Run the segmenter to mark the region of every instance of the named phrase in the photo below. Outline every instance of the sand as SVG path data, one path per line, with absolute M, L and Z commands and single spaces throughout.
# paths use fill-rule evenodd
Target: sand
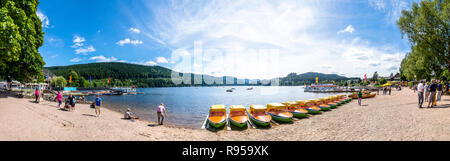
M 37 140 L 64 141 L 68 140 L 83 141 L 176 141 L 180 140 L 187 141 L 200 141 L 204 140 L 215 141 L 241 140 L 246 141 L 261 141 L 265 140 L 278 141 L 361 141 L 420 140 L 436 140 L 450 141 L 450 96 L 443 96 L 443 102 L 439 103 L 439 108 L 430 108 L 418 109 L 417 104 L 417 93 L 405 88 L 401 91 L 392 91 L 392 95 L 378 96 L 376 98 L 363 100 L 363 106 L 358 106 L 356 100 L 332 111 L 302 119 L 290 124 L 276 125 L 269 129 L 252 129 L 240 131 L 230 131 L 224 130 L 213 132 L 203 129 L 194 129 L 184 128 L 167 125 L 157 126 L 155 122 L 140 120 L 133 122 L 121 119 L 123 114 L 103 107 L 101 117 L 92 117 L 96 113 L 86 105 L 77 104 L 75 113 L 56 109 L 57 103 L 51 102 L 45 102 L 37 104 L 28 99 L 21 99 L 10 97 L 0 97 L 0 140 Z

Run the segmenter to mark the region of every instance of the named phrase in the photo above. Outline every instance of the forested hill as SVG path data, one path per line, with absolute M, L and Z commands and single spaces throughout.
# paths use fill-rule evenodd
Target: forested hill
M 157 66 L 145 66 L 141 65 L 124 63 L 116 62 L 109 63 L 102 63 L 80 64 L 76 65 L 64 66 L 46 67 L 45 69 L 50 70 L 53 74 L 67 78 L 69 77 L 71 71 L 76 71 L 79 76 L 84 76 L 87 80 L 91 75 L 91 79 L 104 79 L 109 77 L 111 78 L 124 80 L 127 79 L 154 78 L 170 78 L 172 70 L 163 67 Z
M 335 74 L 326 74 L 313 72 L 310 72 L 301 74 L 292 73 L 285 77 L 281 78 L 280 79 L 281 84 L 287 86 L 295 86 L 307 84 L 315 83 L 316 76 L 318 79 L 319 77 L 319 82 L 322 83 L 334 83 L 332 82 L 339 83 L 351 79 L 360 79 L 358 78 L 349 78 Z
M 72 76 L 72 83 L 66 86 L 85 87 L 108 87 L 107 81 L 109 77 L 111 87 L 118 86 L 131 86 L 135 85 L 139 87 L 171 87 L 178 86 L 173 83 L 171 78 L 172 70 L 170 69 L 158 66 L 146 66 L 134 64 L 115 62 L 108 63 L 99 63 L 83 64 L 64 66 L 46 67 L 45 69 L 52 72 L 55 76 L 62 76 L 68 83 L 69 76 Z M 316 77 L 319 77 L 320 83 L 328 83 L 336 80 L 336 82 L 350 79 L 345 77 L 334 74 L 310 73 L 298 74 L 292 73 L 286 77 L 280 78 L 280 85 L 285 86 L 293 86 L 314 83 Z M 229 83 L 229 80 L 234 80 L 232 84 L 220 84 L 221 85 L 261 85 L 261 80 L 238 79 L 234 77 L 214 77 L 205 75 L 203 78 L 211 80 L 212 79 Z M 192 74 L 192 83 L 195 79 L 203 77 L 202 76 Z M 196 86 L 204 86 L 211 85 L 211 83 L 207 84 L 203 81 L 203 84 L 196 84 Z M 91 83 L 89 83 L 89 77 L 91 77 Z M 192 86 L 188 85 L 182 84 L 181 86 Z M 215 85 L 220 85 L 218 84 L 212 84 Z

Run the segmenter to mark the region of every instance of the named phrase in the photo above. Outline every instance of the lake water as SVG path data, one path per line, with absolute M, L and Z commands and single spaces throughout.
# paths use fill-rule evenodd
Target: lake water
M 218 104 L 226 105 L 227 109 L 231 105 L 243 105 L 248 108 L 251 104 L 258 104 L 265 105 L 269 103 L 279 103 L 288 101 L 305 100 L 334 95 L 330 93 L 305 93 L 303 87 L 299 86 L 294 87 L 262 86 L 253 87 L 253 90 L 247 90 L 247 86 L 239 86 L 237 87 L 191 87 L 169 88 L 155 88 L 137 89 L 137 92 L 143 92 L 146 94 L 137 95 L 115 96 L 101 96 L 104 101 L 104 106 L 114 110 L 123 111 L 129 108 L 142 119 L 146 119 L 152 121 L 157 121 L 156 108 L 160 103 L 164 103 L 168 114 L 165 123 L 192 128 L 200 128 L 202 125 L 211 105 Z M 225 90 L 235 88 L 234 92 L 227 92 Z M 87 98 L 91 100 L 95 97 L 90 96 Z

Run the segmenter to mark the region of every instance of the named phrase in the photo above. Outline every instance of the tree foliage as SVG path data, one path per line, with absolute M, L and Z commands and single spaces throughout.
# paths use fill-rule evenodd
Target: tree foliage
M 449 37 L 450 31 L 450 0 L 425 0 L 418 3 L 413 3 L 411 10 L 403 10 L 402 15 L 398 22 L 398 25 L 403 36 L 406 35 L 412 46 L 412 52 L 406 55 L 405 59 L 402 61 L 400 70 L 403 78 L 404 76 L 407 80 L 422 79 L 428 79 L 431 77 L 441 78 L 443 71 L 450 69 L 450 41 Z
M 43 76 L 42 69 L 45 64 L 38 50 L 43 43 L 43 38 L 42 23 L 36 14 L 39 1 L 37 0 L 1 0 L 0 3 L 0 76 L 10 81 L 13 79 L 23 82 L 30 82 L 34 79 L 42 80 Z
M 50 82 L 50 85 L 53 87 L 65 87 L 67 84 L 67 82 L 65 78 L 61 76 L 59 76 L 55 78 Z

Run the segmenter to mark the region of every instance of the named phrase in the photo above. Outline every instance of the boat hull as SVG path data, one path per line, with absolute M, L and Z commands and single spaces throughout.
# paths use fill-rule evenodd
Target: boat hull
M 308 111 L 303 112 L 299 111 L 295 110 L 297 111 L 290 111 L 292 110 L 288 111 L 294 116 L 292 117 L 301 118 L 306 118 L 307 116 Z
M 269 112 L 269 114 L 272 118 L 274 120 L 280 122 L 292 122 L 292 117 L 287 117 L 278 115 L 271 112 Z
M 328 105 L 320 105 L 319 108 L 321 108 L 321 111 L 330 111 L 331 109 L 332 108 Z
M 249 113 L 249 119 L 255 124 L 259 126 L 261 126 L 266 127 L 270 125 L 270 121 L 271 120 L 267 121 L 260 120 L 256 118 L 252 115 Z
M 328 105 L 333 109 L 337 108 L 338 106 L 338 104 L 336 103 L 329 103 Z
M 212 118 L 209 118 L 208 121 L 210 125 L 216 128 L 218 128 L 223 127 L 226 123 L 226 119 L 224 119 L 221 121 L 214 121 L 210 119 Z
M 229 117 L 230 123 L 235 126 L 243 128 L 241 127 L 243 127 L 247 125 L 248 117 L 247 118 L 245 121 L 239 121 L 241 122 L 236 121 L 231 117 Z

